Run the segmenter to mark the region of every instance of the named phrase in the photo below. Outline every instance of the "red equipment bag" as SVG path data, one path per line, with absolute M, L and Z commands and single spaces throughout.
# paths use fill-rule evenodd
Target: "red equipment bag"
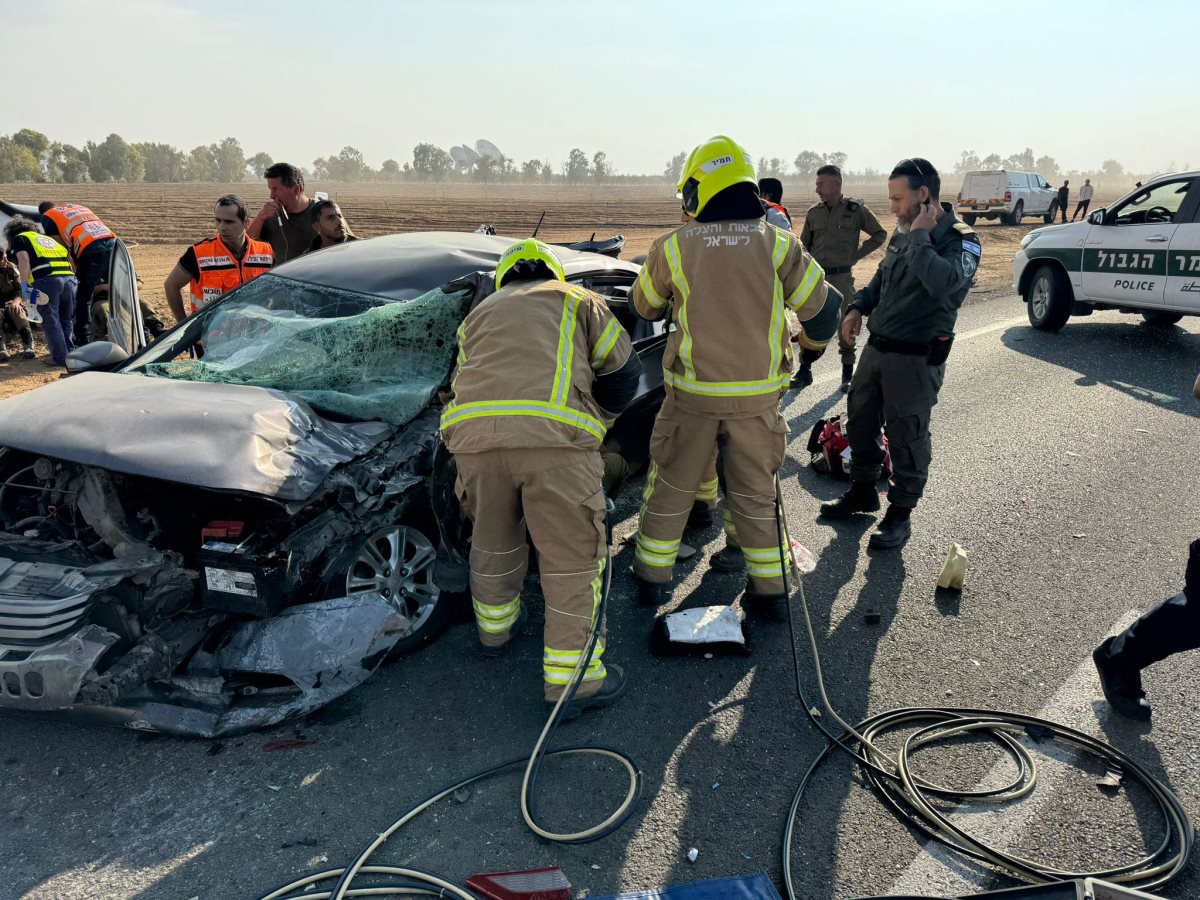
M 841 416 L 833 416 L 828 419 L 820 419 L 814 425 L 810 433 L 807 449 L 812 456 L 810 463 L 816 470 L 848 478 L 851 453 L 848 439 L 842 429 Z M 881 476 L 888 478 L 891 474 L 890 452 L 886 433 L 883 437 L 884 459 Z

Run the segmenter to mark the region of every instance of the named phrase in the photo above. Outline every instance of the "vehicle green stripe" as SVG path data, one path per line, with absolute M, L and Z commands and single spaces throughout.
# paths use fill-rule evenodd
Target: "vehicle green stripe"
M 1178 251 L 1169 251 L 1168 274 L 1172 276 L 1187 276 L 1200 277 L 1200 252 Z
M 1083 271 L 1129 275 L 1156 275 L 1165 276 L 1167 272 L 1167 250 L 1133 249 L 1095 249 L 1089 248 L 1084 250 Z
M 1079 271 L 1081 267 L 1082 255 L 1082 250 L 1075 248 L 1040 248 L 1035 246 L 1026 252 L 1030 260 L 1045 259 L 1051 259 L 1059 262 L 1070 272 Z

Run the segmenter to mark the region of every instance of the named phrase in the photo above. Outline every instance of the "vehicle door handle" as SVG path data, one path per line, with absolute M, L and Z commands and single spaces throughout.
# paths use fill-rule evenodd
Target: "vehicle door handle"
M 1144 238 L 1144 241 L 1149 242 L 1165 242 L 1169 240 L 1168 236 L 1160 235 L 1155 235 Z

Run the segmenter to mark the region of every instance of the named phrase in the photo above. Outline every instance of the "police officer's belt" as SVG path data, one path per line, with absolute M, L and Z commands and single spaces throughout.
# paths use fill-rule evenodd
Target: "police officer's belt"
M 914 342 L 895 340 L 871 334 L 868 339 L 868 344 L 883 353 L 896 353 L 908 355 L 925 356 L 929 353 L 930 346 L 929 342 Z
M 839 266 L 837 267 L 833 267 L 825 268 L 824 271 L 826 275 L 838 275 L 851 273 L 853 268 L 852 266 Z

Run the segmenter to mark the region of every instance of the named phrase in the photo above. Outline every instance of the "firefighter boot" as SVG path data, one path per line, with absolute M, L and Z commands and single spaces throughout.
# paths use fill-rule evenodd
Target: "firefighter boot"
M 910 516 L 913 508 L 901 506 L 891 503 L 888 508 L 884 518 L 872 533 L 868 542 L 869 547 L 875 549 L 889 549 L 901 546 L 911 537 L 911 525 Z
M 1093 657 L 1105 698 L 1115 711 L 1124 716 L 1138 720 L 1147 721 L 1151 719 L 1151 706 L 1145 698 L 1141 683 L 1140 672 L 1121 663 L 1119 657 L 1111 654 L 1111 648 L 1114 638 L 1109 637 L 1093 651 Z
M 790 385 L 790 389 L 801 389 L 813 384 L 813 376 L 811 363 L 802 362 L 791 380 Z
M 577 717 L 586 710 L 608 707 L 625 694 L 628 684 L 627 679 L 622 669 L 614 664 L 605 664 L 606 675 L 600 689 L 592 695 L 582 698 L 577 698 L 564 705 L 560 718 L 561 722 L 569 721 Z M 557 701 L 546 701 L 552 708 Z
M 848 393 L 850 388 L 853 375 L 854 367 L 854 363 L 843 363 L 842 368 L 841 387 L 842 393 Z
M 685 530 L 704 530 L 710 528 L 713 523 L 713 509 L 704 500 L 695 500 L 687 520 Z
M 634 580 L 637 587 L 637 600 L 639 605 L 647 607 L 658 607 L 670 599 L 670 587 L 668 583 L 649 582 L 635 576 Z
M 760 594 L 752 590 L 752 585 L 748 584 L 743 597 L 743 605 L 748 613 L 770 620 L 784 622 L 788 620 L 789 610 L 788 595 L 782 592 L 775 594 Z
M 745 556 L 740 547 L 726 545 L 723 549 L 710 557 L 710 569 L 725 574 L 740 572 L 745 569 Z
M 857 513 L 866 513 L 878 511 L 880 507 L 879 498 L 874 481 L 854 481 L 846 494 L 834 501 L 828 501 L 821 504 L 820 513 L 821 517 L 831 519 L 840 519 L 847 518 Z

